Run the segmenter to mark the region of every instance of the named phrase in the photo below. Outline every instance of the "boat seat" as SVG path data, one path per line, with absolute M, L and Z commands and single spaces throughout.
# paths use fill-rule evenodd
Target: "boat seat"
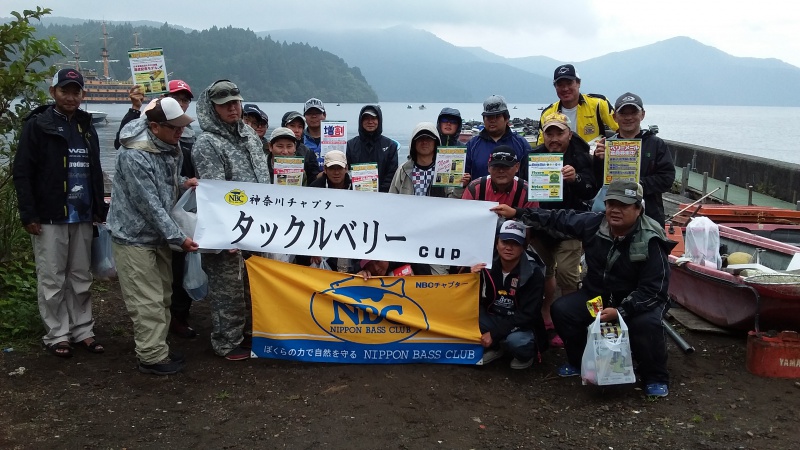
M 668 223 L 665 227 L 665 231 L 667 238 L 678 243 L 672 250 L 670 254 L 674 256 L 679 257 L 683 256 L 685 252 L 685 244 L 684 239 L 683 232 L 682 228 L 678 226 L 673 226 Z

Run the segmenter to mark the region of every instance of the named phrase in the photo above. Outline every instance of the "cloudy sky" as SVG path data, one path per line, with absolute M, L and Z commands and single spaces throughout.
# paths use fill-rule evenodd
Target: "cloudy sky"
M 561 1 L 521 0 L 457 0 L 340 0 L 296 0 L 289 2 L 261 0 L 224 1 L 214 0 L 174 0 L 159 2 L 76 0 L 3 0 L 2 15 L 38 5 L 50 7 L 54 16 L 77 17 L 101 20 L 147 20 L 164 21 L 196 29 L 230 25 L 258 31 L 293 28 L 349 29 L 409 25 L 429 31 L 458 46 L 479 46 L 494 53 L 508 57 L 544 55 L 561 60 L 580 61 L 612 52 L 642 46 L 676 36 L 687 36 L 736 56 L 776 58 L 800 67 L 800 40 L 797 36 L 800 20 L 793 12 L 795 2 L 787 0 L 763 0 L 756 3 L 709 0 L 571 0 Z

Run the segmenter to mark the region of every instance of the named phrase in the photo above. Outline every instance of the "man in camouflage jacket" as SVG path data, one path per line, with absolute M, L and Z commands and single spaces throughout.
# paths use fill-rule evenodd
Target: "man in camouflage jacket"
M 197 250 L 197 244 L 182 231 L 169 214 L 182 191 L 197 184 L 196 180 L 179 177 L 183 156 L 179 146 L 179 140 L 184 129 L 192 119 L 184 113 L 177 101 L 169 97 L 155 101 L 144 117 L 134 120 L 124 127 L 120 134 L 122 148 L 117 157 L 112 188 L 112 200 L 107 222 L 112 236 L 112 245 L 124 301 L 134 324 L 134 336 L 140 372 L 161 375 L 171 374 L 181 370 L 185 364 L 182 357 L 170 351 L 166 341 L 170 320 L 171 289 L 172 278 L 170 245 L 189 251 Z
M 270 183 L 268 163 L 258 136 L 242 120 L 242 97 L 237 86 L 229 80 L 219 80 L 208 87 L 199 96 L 196 107 L 198 121 L 203 131 L 194 144 L 192 156 L 199 179 Z M 212 324 L 211 341 L 215 353 L 233 361 L 250 358 L 249 339 L 245 340 L 245 326 L 249 319 L 249 289 L 243 267 L 241 252 L 224 250 L 219 253 L 204 254 L 203 259 L 204 268 L 209 277 L 209 294 L 211 301 Z

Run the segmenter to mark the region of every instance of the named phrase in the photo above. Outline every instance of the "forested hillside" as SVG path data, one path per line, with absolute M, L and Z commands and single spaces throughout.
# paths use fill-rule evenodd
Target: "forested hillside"
M 108 48 L 111 59 L 118 61 L 110 63 L 111 77 L 123 80 L 131 78 L 127 53 L 134 45 L 134 33 L 138 32 L 139 45 L 144 48 L 163 47 L 170 77 L 186 80 L 197 91 L 218 79 L 229 79 L 238 84 L 247 100 L 267 102 L 302 102 L 311 97 L 317 97 L 327 102 L 374 102 L 379 99 L 357 67 L 349 67 L 340 57 L 305 44 L 287 44 L 256 36 L 252 31 L 229 27 L 187 32 L 164 25 L 159 28 L 139 26 L 135 28 L 129 24 L 106 24 L 109 37 Z M 39 36 L 53 35 L 67 47 L 63 51 L 72 62 L 75 38 L 79 41 L 79 55 L 83 66 L 96 69 L 102 74 L 102 63 L 99 62 L 103 43 L 101 22 L 87 22 L 79 25 L 52 25 L 40 27 L 37 31 Z

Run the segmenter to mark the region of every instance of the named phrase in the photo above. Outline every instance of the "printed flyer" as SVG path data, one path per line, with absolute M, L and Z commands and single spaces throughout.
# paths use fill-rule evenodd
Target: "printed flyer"
M 147 96 L 153 94 L 163 94 L 168 92 L 168 78 L 163 50 L 162 48 L 155 48 L 151 49 L 144 49 L 130 50 L 128 53 L 132 75 L 132 79 L 135 84 L 142 86 L 143 93 Z
M 434 186 L 457 187 L 461 187 L 466 160 L 466 147 L 439 147 L 436 154 Z
M 606 145 L 604 163 L 604 184 L 609 185 L 612 181 L 617 180 L 639 182 L 640 174 L 641 153 L 642 143 L 641 139 L 606 139 Z
M 378 192 L 378 170 L 377 163 L 368 163 L 364 164 L 357 164 L 351 165 L 351 171 L 350 173 L 354 190 L 359 191 Z
M 563 201 L 563 175 L 561 171 L 563 167 L 563 154 L 557 153 L 543 153 L 541 154 L 530 154 L 528 164 L 529 175 L 528 192 L 528 200 L 541 202 L 552 201 Z
M 273 164 L 274 184 L 280 185 L 303 186 L 304 174 L 304 159 L 301 157 L 283 157 L 275 156 L 273 160 Z
M 337 150 L 346 153 L 347 137 L 347 121 L 322 121 L 321 126 L 321 145 L 320 156 L 324 156 L 328 151 Z

